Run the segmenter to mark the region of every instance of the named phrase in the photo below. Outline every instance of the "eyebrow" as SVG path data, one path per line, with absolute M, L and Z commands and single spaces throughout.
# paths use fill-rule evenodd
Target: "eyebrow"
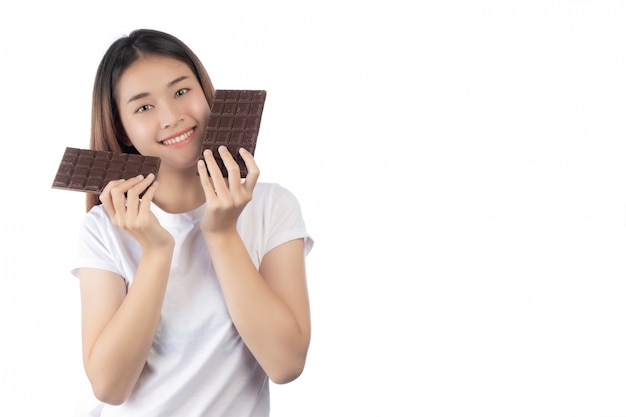
M 184 75 L 183 75 L 171 81 L 167 84 L 167 88 L 170 88 L 180 82 L 184 80 L 189 78 L 188 76 Z M 128 100 L 127 104 L 133 101 L 141 99 L 146 97 L 150 95 L 150 93 L 146 92 L 142 92 L 144 93 L 140 93 L 133 96 Z

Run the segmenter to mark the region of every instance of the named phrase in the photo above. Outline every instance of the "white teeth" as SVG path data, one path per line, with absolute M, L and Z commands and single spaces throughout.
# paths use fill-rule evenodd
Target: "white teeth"
M 191 130 L 187 132 L 174 138 L 168 139 L 161 142 L 162 144 L 166 145 L 170 145 L 178 143 L 185 140 L 190 137 L 193 132 L 193 130 Z

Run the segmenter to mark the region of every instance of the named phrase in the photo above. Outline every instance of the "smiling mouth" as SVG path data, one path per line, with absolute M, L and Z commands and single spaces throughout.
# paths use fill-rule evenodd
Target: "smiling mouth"
M 168 145 L 173 145 L 184 141 L 190 137 L 193 133 L 194 129 L 192 129 L 188 131 L 187 132 L 173 138 L 167 139 L 160 142 L 161 144 Z

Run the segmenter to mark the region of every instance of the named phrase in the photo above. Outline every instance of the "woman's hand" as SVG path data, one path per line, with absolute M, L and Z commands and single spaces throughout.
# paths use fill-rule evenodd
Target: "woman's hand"
M 127 232 L 136 239 L 144 250 L 154 248 L 162 248 L 166 246 L 172 246 L 174 242 L 170 233 L 162 227 L 149 208 L 158 185 L 153 174 L 149 174 L 145 179 L 142 175 L 126 180 L 109 181 L 101 194 L 100 199 L 112 222 L 115 226 Z
M 240 169 L 238 164 L 225 146 L 220 146 L 218 151 L 228 172 L 228 179 L 224 178 L 210 149 L 204 150 L 204 160 L 198 161 L 198 170 L 206 198 L 207 206 L 201 224 L 201 228 L 203 232 L 211 234 L 236 231 L 238 217 L 252 197 L 254 188 L 258 179 L 260 172 L 251 153 L 241 147 L 239 152 L 245 162 L 248 172 L 246 179 L 242 181 L 240 177 Z

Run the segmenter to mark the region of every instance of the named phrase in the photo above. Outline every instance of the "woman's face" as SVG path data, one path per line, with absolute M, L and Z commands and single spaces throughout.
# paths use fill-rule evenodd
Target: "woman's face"
M 116 98 L 122 124 L 131 143 L 142 155 L 156 156 L 161 158 L 161 164 L 179 168 L 187 168 L 195 165 L 200 155 L 210 109 L 201 86 L 195 75 L 187 65 L 173 58 L 158 56 L 148 56 L 138 60 L 123 72 L 116 86 Z

